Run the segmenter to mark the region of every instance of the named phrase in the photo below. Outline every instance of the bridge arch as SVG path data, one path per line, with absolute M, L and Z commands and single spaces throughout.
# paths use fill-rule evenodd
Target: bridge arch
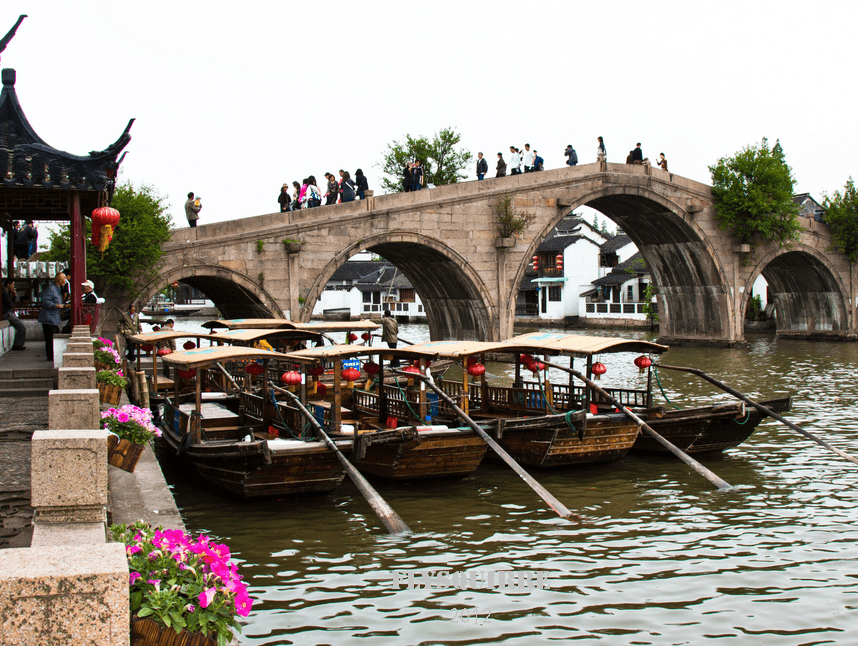
M 274 297 L 259 284 L 240 273 L 221 266 L 206 264 L 167 270 L 142 290 L 135 302 L 139 310 L 166 285 L 176 282 L 182 282 L 201 291 L 209 298 L 226 318 L 246 318 L 282 316 Z
M 318 275 L 309 292 L 306 305 L 301 312 L 301 320 L 309 320 L 314 304 L 320 297 L 326 283 L 338 268 L 351 257 L 364 250 L 375 253 L 392 263 L 407 277 L 419 295 L 426 313 L 430 336 L 434 340 L 457 339 L 471 339 L 486 340 L 496 327 L 497 310 L 487 287 L 474 267 L 474 259 L 468 260 L 448 245 L 436 238 L 416 233 L 395 230 L 365 238 L 354 243 L 332 258 Z
M 524 274 L 527 262 L 544 237 L 571 211 L 580 206 L 588 206 L 597 210 L 613 221 L 635 244 L 643 256 L 655 284 L 660 310 L 660 337 L 665 340 L 693 340 L 697 338 L 729 343 L 735 340 L 733 325 L 733 303 L 726 286 L 729 282 L 717 252 L 705 232 L 682 206 L 651 189 L 641 185 L 609 184 L 575 197 L 551 220 L 545 223 L 539 237 L 532 241 L 524 262 L 518 269 L 516 290 Z
M 761 275 L 767 280 L 775 305 L 775 318 L 778 335 L 787 336 L 833 335 L 840 336 L 846 333 L 849 327 L 848 306 L 848 291 L 829 257 L 815 248 L 805 245 L 801 245 L 788 249 L 775 249 L 759 260 L 750 275 L 742 295 L 740 312 L 744 313 L 755 281 Z

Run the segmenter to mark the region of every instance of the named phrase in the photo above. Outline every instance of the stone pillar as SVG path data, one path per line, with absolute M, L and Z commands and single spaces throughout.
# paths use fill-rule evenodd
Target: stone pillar
M 94 367 L 94 358 L 90 345 L 90 350 L 88 353 L 84 352 L 73 353 L 67 352 L 62 355 L 62 361 L 61 365 L 64 367 Z
M 128 646 L 129 634 L 128 568 L 124 545 L 120 543 L 108 543 L 99 545 L 42 547 L 38 549 L 0 549 L 0 641 L 4 644 L 67 644 L 109 646 Z
M 70 338 L 66 348 L 66 353 L 85 353 L 92 354 L 93 350 L 92 342 L 88 339 L 80 339 L 72 337 Z
M 43 523 L 97 523 L 106 521 L 105 508 L 107 501 L 107 442 L 108 432 L 104 430 L 52 430 L 35 432 L 32 437 L 31 478 L 31 503 L 36 511 L 36 521 Z
M 75 389 L 71 390 L 55 390 L 49 391 L 49 429 L 53 430 L 62 429 L 82 429 L 87 430 L 98 429 L 101 425 L 99 393 L 97 389 Z
M 62 367 L 58 369 L 58 390 L 96 389 L 96 370 L 92 367 L 80 368 Z

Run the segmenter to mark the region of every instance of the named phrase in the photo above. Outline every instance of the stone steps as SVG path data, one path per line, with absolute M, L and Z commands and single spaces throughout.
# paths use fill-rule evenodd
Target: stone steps
M 35 368 L 33 369 L 0 370 L 0 398 L 7 397 L 46 397 L 49 391 L 56 388 L 57 371 L 52 368 Z

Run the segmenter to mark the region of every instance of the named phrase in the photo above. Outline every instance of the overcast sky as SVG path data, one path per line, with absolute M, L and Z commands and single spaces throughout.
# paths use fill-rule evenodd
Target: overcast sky
M 202 196 L 201 224 L 278 211 L 276 200 L 281 184 L 330 171 L 363 169 L 376 191 L 382 156 L 389 142 L 411 135 L 430 135 L 449 125 L 461 133 L 467 150 L 484 152 L 493 169 L 497 152 L 528 142 L 540 152 L 549 168 L 562 166 L 565 144 L 573 143 L 583 164 L 595 161 L 596 136 L 604 136 L 610 161 L 622 162 L 637 140 L 651 160 L 664 151 L 673 173 L 709 183 L 709 165 L 764 137 L 780 140 L 797 181 L 796 190 L 817 197 L 842 187 L 856 166 L 855 29 L 858 7 L 855 1 L 587 2 L 338 2 L 145 0 L 7 2 L 0 9 L 0 37 L 23 12 L 29 15 L 0 59 L 0 65 L 17 69 L 17 93 L 32 127 L 51 145 L 78 155 L 103 149 L 118 138 L 130 117 L 136 118 L 121 175 L 136 184 L 147 183 L 167 197 L 174 223 L 186 227 L 183 205 L 188 190 Z

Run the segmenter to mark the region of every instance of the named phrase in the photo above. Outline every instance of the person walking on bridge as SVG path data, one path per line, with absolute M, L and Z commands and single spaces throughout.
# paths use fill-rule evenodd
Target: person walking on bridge
M 598 136 L 597 157 L 597 162 L 606 162 L 606 149 L 603 138 L 602 136 Z
M 526 142 L 522 155 L 522 159 L 525 173 L 533 172 L 534 166 L 535 151 L 531 151 L 530 144 Z
M 638 165 L 643 165 L 643 156 L 640 142 L 638 142 L 635 148 L 631 151 L 631 155 L 632 163 Z
M 503 158 L 502 152 L 498 152 L 497 155 L 498 159 L 496 168 L 497 174 L 496 172 L 496 177 L 502 177 L 506 176 L 507 165 Z
M 195 197 L 194 192 L 189 192 L 187 201 L 185 203 L 186 216 L 190 227 L 197 227 L 198 214 L 201 209 L 200 199 Z
M 483 180 L 488 171 L 488 166 L 487 162 L 484 158 L 482 152 L 478 152 L 478 159 L 476 167 L 476 172 L 478 180 L 479 181 Z

